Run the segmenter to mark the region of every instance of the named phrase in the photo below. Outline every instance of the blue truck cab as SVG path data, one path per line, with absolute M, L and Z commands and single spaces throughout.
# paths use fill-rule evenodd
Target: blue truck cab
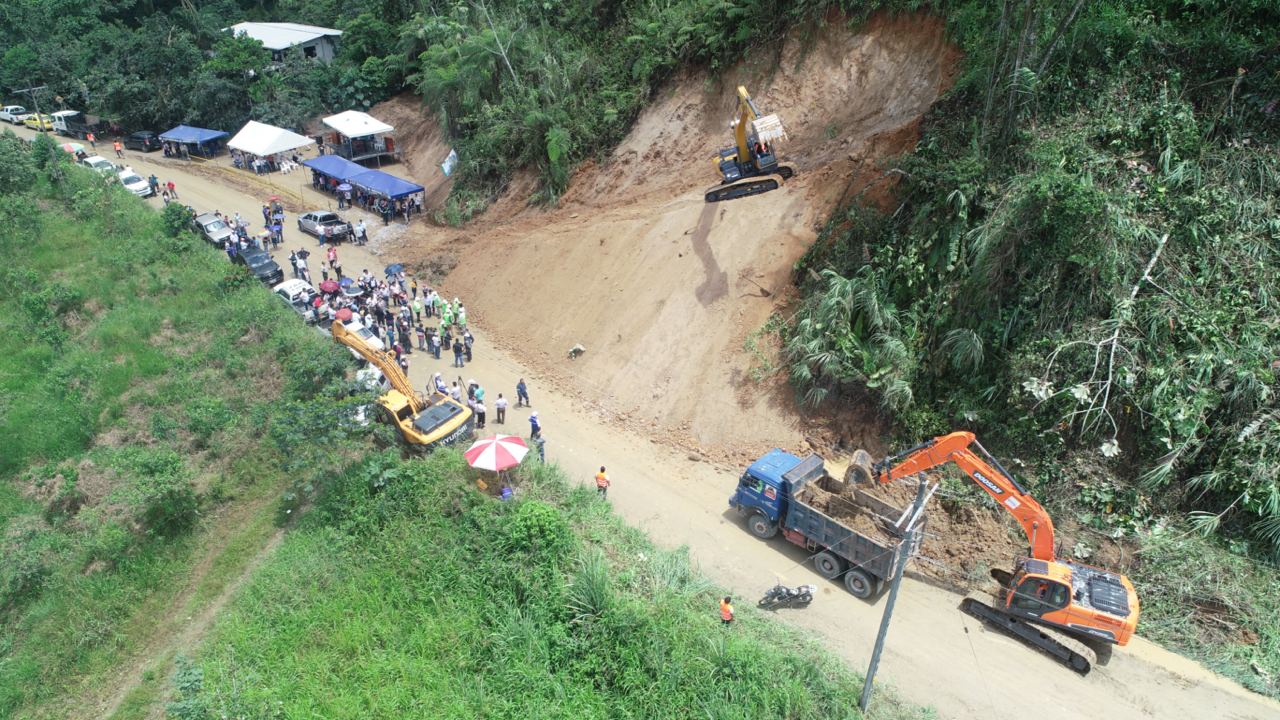
M 907 515 L 903 510 L 828 475 L 823 459 L 815 454 L 803 458 L 775 448 L 747 466 L 728 504 L 746 519 L 747 530 L 766 541 L 781 532 L 785 539 L 808 552 L 817 573 L 831 580 L 842 578 L 847 589 L 858 598 L 868 599 L 879 593 L 885 579 L 892 575 L 899 561 L 898 549 L 905 538 L 900 526 Z M 873 527 L 862 532 L 852 529 L 844 518 L 862 514 L 871 518 Z M 918 550 L 921 534 L 916 536 L 912 553 Z M 925 519 L 922 515 L 917 526 L 923 528 Z
M 791 496 L 791 478 L 796 477 L 789 474 L 804 462 L 799 457 L 779 449 L 774 449 L 752 463 L 741 476 L 737 487 L 728 503 L 740 514 L 748 517 L 748 529 L 756 536 L 766 540 L 776 534 L 781 520 L 785 517 Z M 818 460 L 818 470 L 822 471 L 821 457 L 809 456 Z

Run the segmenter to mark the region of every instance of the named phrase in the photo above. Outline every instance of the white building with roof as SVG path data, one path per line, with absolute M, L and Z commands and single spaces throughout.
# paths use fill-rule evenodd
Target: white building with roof
M 330 61 L 336 56 L 338 39 L 343 34 L 340 30 L 296 23 L 241 22 L 225 29 L 237 36 L 243 35 L 258 40 L 271 52 L 274 61 L 282 61 L 285 50 L 299 46 L 305 56 L 326 62 Z

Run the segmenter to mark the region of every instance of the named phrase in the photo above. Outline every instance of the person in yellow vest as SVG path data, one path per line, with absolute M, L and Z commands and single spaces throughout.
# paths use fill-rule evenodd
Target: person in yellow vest
M 726 626 L 731 625 L 734 620 L 734 611 L 731 602 L 731 596 L 725 596 L 720 603 L 720 613 L 722 624 Z
M 607 492 L 610 485 L 609 479 L 606 473 L 606 468 L 601 465 L 599 472 L 595 474 L 595 480 L 598 493 L 601 497 L 607 497 Z

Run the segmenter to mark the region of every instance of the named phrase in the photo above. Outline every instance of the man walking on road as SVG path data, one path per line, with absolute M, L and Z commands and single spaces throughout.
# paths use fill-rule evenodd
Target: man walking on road
M 607 498 L 607 492 L 610 485 L 610 481 L 607 475 L 605 466 L 601 466 L 599 472 L 594 476 L 598 494 L 603 498 Z
M 496 415 L 495 422 L 498 424 L 505 424 L 505 417 L 508 401 L 503 396 L 500 392 L 494 404 Z
M 523 378 L 520 378 L 516 387 L 517 397 L 517 407 L 531 407 L 527 387 Z
M 122 143 L 118 139 L 113 144 L 113 148 L 118 158 L 123 158 L 123 147 Z
M 176 184 L 170 179 L 167 183 L 167 188 L 169 192 L 171 199 L 177 200 L 179 196 L 176 191 Z
M 541 434 L 541 425 L 538 417 L 538 413 L 535 411 L 530 415 L 529 420 L 531 427 L 531 434 L 530 436 L 531 440 L 537 440 Z
M 732 605 L 732 600 L 730 596 L 725 596 L 720 603 L 720 613 L 721 621 L 723 626 L 728 626 L 732 624 L 734 620 L 734 611 Z

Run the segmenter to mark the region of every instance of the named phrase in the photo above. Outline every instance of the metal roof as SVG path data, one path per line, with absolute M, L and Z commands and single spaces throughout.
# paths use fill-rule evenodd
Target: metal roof
M 223 30 L 229 30 L 235 35 L 245 35 L 261 42 L 269 50 L 283 50 L 294 46 L 301 45 L 324 36 L 342 36 L 342 31 L 334 29 L 295 23 L 275 23 L 241 22 Z

